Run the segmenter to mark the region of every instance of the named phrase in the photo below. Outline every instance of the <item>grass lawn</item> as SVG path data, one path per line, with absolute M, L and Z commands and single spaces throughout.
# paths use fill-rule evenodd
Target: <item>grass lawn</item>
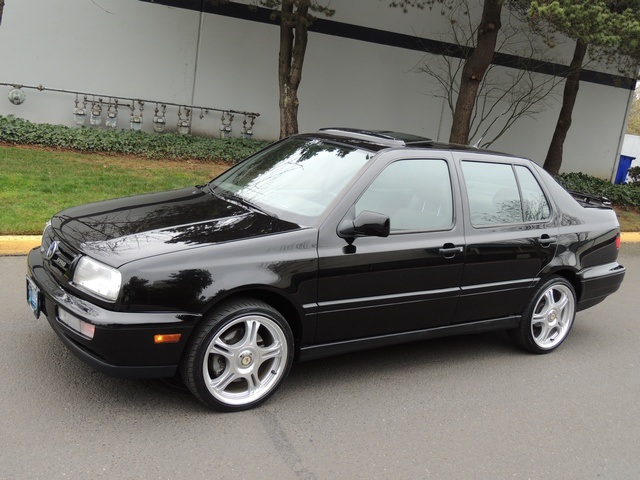
M 204 183 L 224 171 L 230 165 L 200 161 L 178 161 L 150 160 L 138 157 L 86 154 L 29 147 L 0 145 L 0 235 L 40 234 L 46 221 L 55 213 L 67 207 L 111 198 L 191 186 Z M 616 209 L 623 231 L 640 231 L 640 212 Z
M 40 234 L 46 221 L 55 213 L 70 206 L 117 197 L 190 186 L 206 182 L 226 169 L 229 165 L 196 161 L 173 161 L 149 160 L 135 157 L 113 156 L 47 150 L 38 148 L 6 146 L 0 145 L 0 227 L 0 235 Z
M 640 232 L 640 210 L 629 211 L 621 209 L 615 209 L 623 232 Z

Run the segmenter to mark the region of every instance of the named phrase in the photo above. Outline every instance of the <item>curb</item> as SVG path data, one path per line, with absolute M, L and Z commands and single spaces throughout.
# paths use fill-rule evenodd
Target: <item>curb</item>
M 635 243 L 640 242 L 640 232 L 623 232 L 622 231 L 621 236 L 622 243 Z
M 12 235 L 7 236 L 0 236 L 0 255 L 26 255 L 31 249 L 40 245 L 41 239 L 41 235 L 26 235 L 22 236 Z
M 28 235 L 23 236 L 13 235 L 8 236 L 0 236 L 0 256 L 25 255 L 32 249 L 40 245 L 41 235 Z M 640 232 L 622 232 L 621 237 L 622 243 L 640 243 Z

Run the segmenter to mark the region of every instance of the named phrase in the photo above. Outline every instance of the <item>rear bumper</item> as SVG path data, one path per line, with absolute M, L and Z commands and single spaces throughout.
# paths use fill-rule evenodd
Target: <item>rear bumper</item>
M 96 370 L 111 376 L 125 378 L 148 378 L 173 376 L 176 372 L 183 350 L 194 327 L 200 316 L 186 313 L 133 313 L 109 311 L 72 295 L 61 287 L 44 267 L 39 249 L 33 249 L 28 256 L 28 275 L 41 292 L 40 308 L 54 331 L 69 350 L 81 360 Z M 58 313 L 62 308 L 73 316 L 95 327 L 93 338 L 88 338 L 60 321 Z M 160 334 L 176 334 L 182 334 L 179 343 L 163 344 L 154 344 L 154 336 Z
M 581 293 L 576 310 L 580 311 L 595 305 L 601 302 L 608 296 L 617 291 L 622 283 L 626 272 L 626 268 L 615 262 L 612 263 L 586 269 L 582 271 L 579 275 L 581 286 Z

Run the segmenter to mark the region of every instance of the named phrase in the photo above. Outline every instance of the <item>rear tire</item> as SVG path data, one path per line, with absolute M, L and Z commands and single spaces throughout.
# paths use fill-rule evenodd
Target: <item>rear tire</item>
M 520 347 L 531 352 L 539 354 L 550 353 L 562 344 L 570 332 L 575 318 L 576 308 L 576 296 L 573 286 L 564 277 L 555 276 L 550 278 L 540 285 L 525 309 L 519 327 L 508 331 L 510 337 Z
M 180 366 L 180 370 L 183 380 L 190 391 L 207 406 L 219 411 L 238 411 L 256 407 L 265 401 L 275 392 L 290 370 L 293 357 L 294 342 L 290 327 L 280 313 L 266 303 L 253 299 L 240 299 L 221 305 L 209 316 L 194 334 Z

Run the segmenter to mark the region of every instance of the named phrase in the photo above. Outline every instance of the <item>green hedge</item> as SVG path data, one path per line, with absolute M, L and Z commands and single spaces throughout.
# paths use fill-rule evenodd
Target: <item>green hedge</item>
M 233 138 L 226 139 L 201 137 L 174 133 L 152 134 L 127 130 L 110 130 L 84 127 L 74 128 L 59 125 L 37 124 L 11 116 L 0 116 L 0 142 L 75 150 L 94 153 L 136 155 L 154 159 L 193 159 L 207 161 L 235 162 L 248 156 L 266 146 L 270 142 L 260 140 Z M 614 204 L 627 208 L 640 208 L 640 185 L 636 183 L 618 185 L 581 173 L 559 174 L 556 178 L 566 189 L 608 197 Z
M 72 128 L 60 125 L 36 124 L 10 115 L 6 117 L 0 116 L 0 141 L 13 144 L 34 145 L 53 148 L 78 150 L 84 152 L 114 154 L 136 155 L 154 159 L 191 159 L 211 161 L 235 162 L 246 157 L 267 145 L 269 142 L 251 139 L 231 138 L 210 138 L 172 133 L 152 134 L 127 130 L 110 130 L 84 127 Z
M 614 205 L 620 206 L 626 208 L 640 208 L 640 185 L 633 183 L 629 183 L 621 185 L 616 185 L 601 179 L 581 173 L 568 173 L 564 174 L 559 174 L 555 179 L 567 189 L 585 193 L 607 197 Z

